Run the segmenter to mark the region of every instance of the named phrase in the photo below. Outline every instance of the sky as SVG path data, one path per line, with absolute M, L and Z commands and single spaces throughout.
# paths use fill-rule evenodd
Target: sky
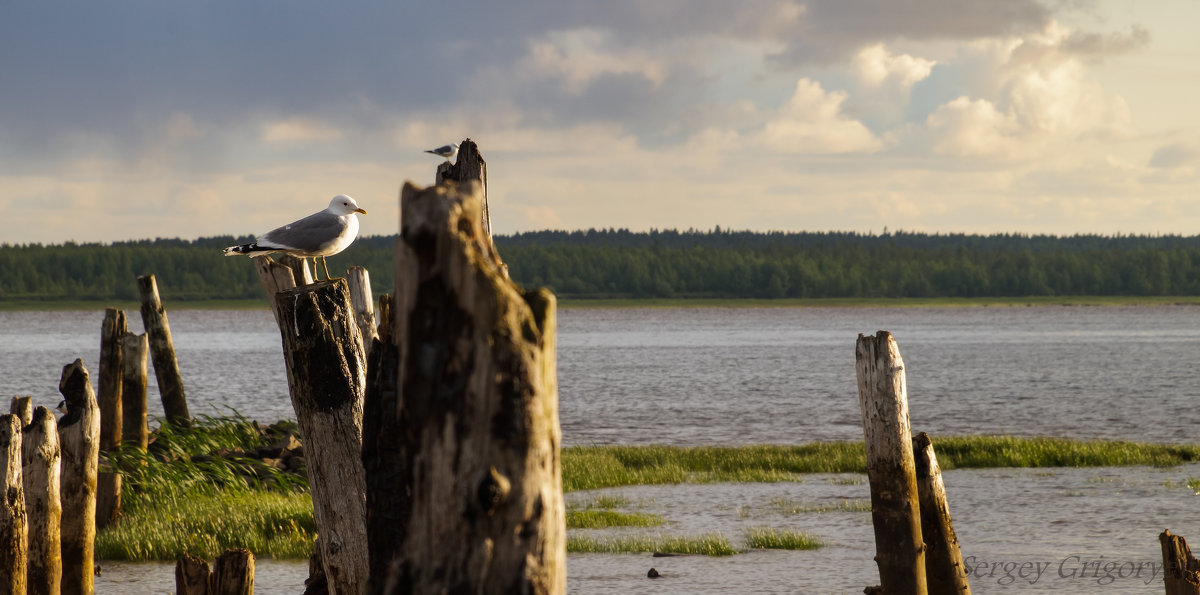
M 325 207 L 335 194 L 350 194 L 371 214 L 360 217 L 362 234 L 395 234 L 399 223 L 398 191 L 406 180 L 428 186 L 441 159 L 421 151 L 471 137 L 488 163 L 490 209 L 495 233 L 588 228 L 815 231 L 1072 234 L 1200 234 L 1200 48 L 1200 0 L 746 0 L 463 1 L 330 3 L 302 0 L 173 2 L 125 0 L 105 3 L 0 2 L 0 244 L 55 243 L 259 234 Z

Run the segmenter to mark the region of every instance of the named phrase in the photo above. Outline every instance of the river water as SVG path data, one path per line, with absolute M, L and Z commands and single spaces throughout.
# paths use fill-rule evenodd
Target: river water
M 1180 443 L 1197 442 L 1200 334 L 1195 331 L 1198 308 L 1189 306 L 1121 307 L 1036 307 L 971 308 L 738 308 L 566 309 L 559 311 L 559 378 L 561 419 L 565 444 L 792 444 L 830 440 L 861 440 L 854 362 L 855 336 L 885 328 L 895 334 L 905 361 L 913 429 L 937 435 L 1001 434 L 1061 436 Z M 1134 593 L 1161 590 L 1161 582 L 1141 583 L 1158 557 L 1157 533 L 1165 526 L 1185 536 L 1200 535 L 1194 512 L 1198 502 L 1185 480 L 1200 475 L 1200 467 L 1170 469 L 955 470 L 945 474 L 950 501 L 968 565 L 983 565 L 971 585 L 977 593 L 1065 592 Z M 870 498 L 863 478 L 810 476 L 800 483 L 638 487 L 616 490 L 639 510 L 665 516 L 664 535 L 722 532 L 737 546 L 748 527 L 804 528 L 825 540 L 828 547 L 812 552 L 751 552 L 724 559 L 572 554 L 567 565 L 571 593 L 652 592 L 857 592 L 876 581 L 869 515 L 862 513 L 783 514 L 771 501 L 830 502 Z M 192 414 L 226 415 L 232 409 L 261 422 L 292 417 L 277 328 L 268 311 L 175 310 L 168 313 Z M 95 371 L 103 312 L 0 312 L 0 397 L 32 394 L 37 405 L 55 406 L 60 368 L 79 356 Z M 100 592 L 159 592 L 170 589 L 170 566 L 107 564 Z M 304 565 L 268 561 L 260 568 L 259 593 L 295 593 L 303 579 Z M 151 381 L 151 415 L 163 414 Z M 661 580 L 644 578 L 651 565 L 664 574 Z M 569 494 L 569 500 L 584 502 L 596 494 Z M 131 326 L 140 329 L 138 314 L 132 311 Z

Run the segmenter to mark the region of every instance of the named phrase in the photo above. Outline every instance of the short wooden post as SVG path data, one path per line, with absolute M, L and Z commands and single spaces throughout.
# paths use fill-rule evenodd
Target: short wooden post
M 21 464 L 22 436 L 21 420 L 14 414 L 0 415 L 0 562 L 0 592 L 22 595 L 26 592 L 27 522 Z
M 366 366 L 345 280 L 337 279 L 282 291 L 277 294 L 282 341 L 291 397 L 304 443 L 306 464 L 319 534 L 322 560 L 332 593 L 362 593 L 367 585 L 367 542 L 365 522 L 365 482 L 361 456 L 363 397 L 365 385 Z
M 1162 553 L 1164 569 L 1164 582 L 1166 595 L 1200 595 L 1200 563 L 1191 553 L 1186 541 L 1182 536 L 1174 535 L 1168 530 L 1164 530 L 1159 536 Z
M 60 499 L 61 454 L 55 416 L 47 407 L 39 407 L 34 411 L 32 421 L 25 429 L 22 446 L 22 469 L 28 515 L 28 558 L 27 587 L 29 595 L 59 595 L 62 578 L 61 538 L 62 505 Z
M 859 335 L 856 344 L 856 368 L 866 450 L 867 472 L 870 486 L 878 565 L 883 593 L 927 594 L 924 550 L 909 419 L 904 364 L 895 340 L 888 331 L 880 331 L 874 336 Z
M 172 424 L 186 426 L 190 425 L 190 417 L 181 376 L 176 357 L 167 316 L 160 299 L 154 275 L 138 276 L 138 283 L 141 300 L 141 314 L 146 332 L 149 339 L 149 346 L 166 418 Z
M 209 585 L 210 571 L 208 563 L 204 560 L 186 553 L 178 556 L 175 572 L 176 595 L 209 595 Z
M 921 519 L 922 535 L 926 549 L 926 576 L 929 595 L 970 595 L 970 589 L 966 569 L 952 524 L 943 480 L 931 439 L 927 433 L 922 432 L 912 439 Z
M 292 272 L 295 286 L 300 287 L 312 284 L 314 281 L 313 270 L 310 268 L 308 259 L 298 257 L 288 254 L 283 254 L 279 256 L 279 263 L 287 267 Z
M 364 353 L 369 356 L 372 342 L 377 336 L 374 303 L 369 274 L 366 268 L 361 266 L 354 266 L 347 270 L 347 278 L 354 315 L 359 328 L 363 343 Z
M 281 324 L 279 316 L 276 296 L 279 291 L 293 288 L 297 286 L 292 269 L 275 261 L 269 256 L 258 256 L 253 258 L 255 266 L 265 290 L 273 313 L 276 319 L 277 325 Z
M 148 410 L 147 395 L 148 373 L 148 339 L 146 334 L 125 333 L 121 338 L 122 350 L 122 438 L 123 442 L 136 445 L 144 451 L 148 446 Z
M 237 549 L 228 549 L 215 560 L 210 578 L 210 593 L 214 595 L 253 595 L 254 587 L 255 557 L 248 549 Z
M 22 427 L 26 426 L 32 421 L 33 407 L 32 396 L 25 396 L 23 397 L 13 397 L 10 406 L 10 413 L 17 415 L 22 420 Z
M 88 373 L 82 361 L 78 359 L 73 363 L 64 367 L 59 388 L 67 403 L 67 414 L 57 421 L 62 455 L 61 491 L 63 516 L 61 526 L 62 568 L 61 592 L 89 594 L 93 592 L 96 489 L 99 448 L 100 415 Z
M 421 188 L 406 184 L 401 194 L 401 239 L 397 244 L 394 336 L 397 347 L 398 391 L 387 385 L 391 374 L 371 372 L 384 386 L 373 388 L 368 420 L 378 416 L 379 432 L 368 432 L 363 457 L 370 472 L 371 593 L 564 593 L 566 556 L 555 360 L 555 298 L 545 290 L 523 293 L 505 277 L 482 225 L 482 189 L 477 182 Z
M 102 325 L 97 400 L 100 411 L 100 450 L 106 452 L 115 451 L 121 444 L 123 427 L 123 365 L 122 336 L 129 332 L 124 311 L 114 308 L 107 308 Z M 97 486 L 97 529 L 101 529 L 116 521 L 121 512 L 121 496 L 122 476 L 107 465 L 98 473 Z

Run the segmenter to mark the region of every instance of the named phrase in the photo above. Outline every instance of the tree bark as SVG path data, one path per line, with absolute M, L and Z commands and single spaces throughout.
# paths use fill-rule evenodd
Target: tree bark
M 281 291 L 297 287 L 294 274 L 290 268 L 275 261 L 268 256 L 259 256 L 253 258 L 255 266 L 268 297 L 269 303 L 278 325 L 282 328 L 282 323 L 279 316 L 276 294 Z
M 364 462 L 371 471 L 372 593 L 565 593 L 565 533 L 555 361 L 555 298 L 545 290 L 522 293 L 507 277 L 482 224 L 482 188 L 476 181 L 468 184 L 445 184 L 422 190 L 407 183 L 401 196 L 402 226 L 397 256 L 394 333 L 396 348 L 395 397 L 389 372 L 371 373 L 381 385 L 373 390 L 370 420 L 378 417 L 379 431 L 370 433 Z
M 288 254 L 284 254 L 279 256 L 279 264 L 287 267 L 292 272 L 294 285 L 296 287 L 302 287 L 314 283 L 315 262 L 311 271 L 307 259 L 294 256 Z
M 172 424 L 184 426 L 190 425 L 190 416 L 180 372 L 174 349 L 169 325 L 165 310 L 162 306 L 154 274 L 137 277 L 141 299 L 141 314 L 146 332 L 149 339 L 149 346 L 166 418 Z
M 359 328 L 365 355 L 369 357 L 372 346 L 372 342 L 378 335 L 376 328 L 374 301 L 371 288 L 369 274 L 366 268 L 361 266 L 355 266 L 348 269 L 346 278 L 349 288 L 354 316 Z
M 99 447 L 100 415 L 88 373 L 82 361 L 78 359 L 73 363 L 64 367 L 59 389 L 65 398 L 68 412 L 58 422 L 58 432 L 61 444 L 62 460 L 62 509 L 67 512 L 61 522 L 61 541 L 63 570 L 61 588 L 64 593 L 89 594 L 93 592 L 93 553 L 95 532 L 96 490 Z
M 1159 536 L 1163 559 L 1164 569 L 1164 582 L 1166 595 L 1200 595 L 1200 564 L 1192 555 L 1186 541 L 1182 536 L 1174 535 L 1168 530 L 1164 530 Z
M 931 439 L 926 432 L 920 432 L 913 440 L 913 447 L 921 521 L 922 535 L 926 549 L 926 576 L 929 595 L 970 595 L 970 589 L 966 569 L 952 524 L 943 480 Z
M 367 547 L 365 501 L 365 480 L 361 457 L 363 399 L 366 369 L 358 328 L 355 323 L 345 280 L 337 279 L 279 292 L 276 297 L 279 305 L 282 341 L 292 401 L 305 446 L 305 457 L 320 539 L 321 555 L 331 594 L 363 593 L 367 583 Z
M 134 444 L 144 450 L 148 447 L 148 411 L 147 395 L 148 373 L 148 340 L 146 334 L 125 333 L 121 338 L 122 350 L 122 442 Z
M 29 425 L 32 421 L 33 405 L 31 396 L 13 397 L 10 406 L 10 413 L 17 415 L 22 420 L 22 427 Z
M 876 541 L 876 560 L 879 568 L 882 588 L 884 593 L 925 594 L 927 590 L 924 551 L 908 410 L 904 364 L 894 337 L 886 331 L 880 331 L 874 336 L 859 335 L 856 346 L 856 368 L 866 450 L 867 470 L 871 493 L 873 521 Z
M 22 446 L 22 429 L 20 417 L 13 414 L 0 415 L 0 592 L 22 595 L 26 592 L 27 532 L 27 521 L 22 474 L 21 456 Z
M 108 308 L 102 325 L 97 402 L 100 409 L 100 451 L 110 452 L 118 448 L 122 440 L 123 420 L 123 354 L 121 338 L 129 332 L 125 313 L 117 308 Z M 97 477 L 97 506 L 96 517 L 98 530 L 116 521 L 121 512 L 121 475 L 106 464 Z
M 209 581 L 210 585 L 210 592 L 214 595 L 253 595 L 254 587 L 255 557 L 248 549 L 239 548 L 237 549 L 228 549 L 215 560 Z
M 62 505 L 60 500 L 61 454 L 55 417 L 47 407 L 39 407 L 34 411 L 32 421 L 25 429 L 22 446 L 22 468 L 28 518 L 28 559 L 27 588 L 29 595 L 59 595 L 62 578 L 61 535 Z
M 175 571 L 176 595 L 209 595 L 209 585 L 210 571 L 208 563 L 204 560 L 186 553 L 178 556 Z

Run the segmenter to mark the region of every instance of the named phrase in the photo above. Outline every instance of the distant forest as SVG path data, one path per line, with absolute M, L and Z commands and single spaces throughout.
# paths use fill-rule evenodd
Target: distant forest
M 545 231 L 496 236 L 494 241 L 514 280 L 524 287 L 546 286 L 565 298 L 673 298 L 716 297 L 737 298 L 1117 296 L 1169 296 L 1200 295 L 1200 236 L 1051 236 L 1011 234 L 981 235 L 906 233 L 729 232 L 717 228 L 711 231 L 629 230 Z M 66 299 L 137 300 L 136 276 L 154 273 L 165 300 L 257 298 L 263 291 L 252 264 L 244 257 L 224 257 L 220 248 L 253 239 L 226 236 L 193 240 L 163 239 L 94 244 L 28 245 L 0 244 L 0 299 Z M 392 252 L 396 236 L 361 237 L 349 250 L 328 260 L 331 272 L 359 264 L 369 269 L 376 294 L 393 290 Z

